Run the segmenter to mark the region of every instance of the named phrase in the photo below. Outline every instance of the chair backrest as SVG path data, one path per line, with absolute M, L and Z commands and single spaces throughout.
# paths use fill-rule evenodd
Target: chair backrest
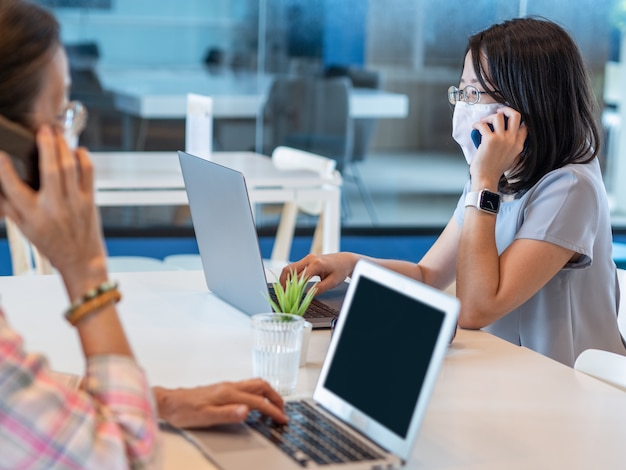
M 347 73 L 352 82 L 353 86 L 359 88 L 367 88 L 376 89 L 380 88 L 380 73 L 377 71 L 354 68 L 349 68 Z
M 283 146 L 278 146 L 272 153 L 272 160 L 275 167 L 284 170 L 308 170 L 317 172 L 321 177 L 336 185 L 341 184 L 341 177 L 336 169 L 336 161 L 325 157 L 301 150 Z M 310 215 L 321 215 L 323 208 L 322 202 L 310 201 L 297 204 L 291 203 L 286 203 L 282 211 L 270 260 L 277 261 L 288 261 L 295 229 L 298 209 Z M 321 253 L 321 217 L 319 217 L 312 244 L 311 253 Z
M 272 161 L 275 167 L 282 170 L 310 170 L 315 172 L 324 178 L 335 179 L 335 175 L 336 161 L 325 157 L 301 150 L 284 146 L 280 146 L 275 148 L 272 154 Z
M 575 361 L 574 368 L 623 390 L 626 391 L 626 356 L 622 356 L 611 352 L 593 349 L 589 349 L 582 352 Z
M 624 338 L 626 338 L 626 270 L 619 268 L 617 270 L 618 281 L 620 288 L 620 303 L 618 309 L 618 326 L 621 333 Z
M 40 255 L 38 251 L 21 232 L 15 223 L 6 217 L 5 221 L 7 236 L 11 258 L 12 270 L 12 275 L 39 274 L 50 274 L 54 271 L 48 259 Z
M 22 234 L 17 225 L 7 218 L 5 221 L 12 266 L 12 272 L 13 276 L 22 275 L 51 274 L 55 272 L 49 260 L 40 254 L 36 247 L 30 243 L 26 237 Z M 177 269 L 175 266 L 169 265 L 158 259 L 144 256 L 109 256 L 106 260 L 109 272 L 147 271 L 158 271 L 173 270 Z
M 341 184 L 341 177 L 336 170 L 336 161 L 332 159 L 294 148 L 284 146 L 280 146 L 275 148 L 272 154 L 272 160 L 275 167 L 284 170 L 309 170 L 318 173 L 322 178 L 327 179 L 334 184 Z M 297 208 L 311 215 L 320 215 L 323 206 L 322 202 L 314 201 L 300 203 Z
M 575 361 L 574 368 L 593 376 L 608 383 L 626 391 L 626 356 L 622 356 L 611 352 L 593 349 L 589 349 L 582 352 Z M 618 283 L 620 288 L 620 302 L 618 308 L 618 327 L 623 337 L 626 338 L 626 269 L 617 268 Z
M 354 88 L 363 88 L 376 89 L 380 88 L 381 77 L 379 72 L 374 70 L 369 70 L 355 67 L 338 65 L 330 65 L 324 72 L 326 77 L 339 77 L 344 76 L 349 78 Z M 374 133 L 377 119 L 365 118 L 367 119 L 359 119 L 354 122 L 353 141 L 352 159 L 358 161 L 363 160 L 367 154 Z
M 333 159 L 337 162 L 337 169 L 341 172 L 351 158 L 353 142 L 353 124 L 350 115 L 350 106 L 349 102 L 351 83 L 347 77 L 331 78 L 289 77 L 278 76 L 274 79 L 264 106 L 264 115 L 269 131 L 265 135 L 270 138 L 265 147 L 265 152 L 272 153 L 277 146 L 286 146 L 302 150 Z
M 64 45 L 68 59 L 71 77 L 72 77 L 72 94 L 79 94 L 81 99 L 86 94 L 96 94 L 103 93 L 103 88 L 97 74 L 96 69 L 100 56 L 98 44 L 94 42 L 89 41 Z
M 380 86 L 380 74 L 378 71 L 365 69 L 357 67 L 333 64 L 327 67 L 324 71 L 324 76 L 328 78 L 335 77 L 347 77 L 351 80 L 353 87 L 360 88 L 365 88 L 378 89 Z

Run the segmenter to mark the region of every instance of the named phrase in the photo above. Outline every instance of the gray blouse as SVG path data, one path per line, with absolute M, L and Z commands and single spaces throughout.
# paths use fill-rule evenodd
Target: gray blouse
M 537 184 L 517 198 L 502 204 L 496 223 L 496 244 L 500 254 L 516 239 L 522 238 L 546 241 L 571 250 L 582 255 L 577 262 L 567 264 L 538 292 L 518 308 L 483 329 L 515 344 L 522 345 L 570 366 L 574 364 L 576 357 L 585 349 L 594 348 L 626 355 L 626 346 L 617 326 L 617 312 L 620 295 L 615 264 L 612 259 L 612 237 L 609 207 L 598 161 L 597 159 L 588 164 L 572 164 L 548 173 Z M 467 182 L 454 214 L 456 222 L 462 227 L 465 208 L 464 198 L 471 185 Z

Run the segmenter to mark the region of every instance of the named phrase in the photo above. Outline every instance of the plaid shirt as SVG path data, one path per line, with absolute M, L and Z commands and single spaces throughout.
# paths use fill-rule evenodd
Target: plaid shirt
M 86 375 L 83 385 L 84 390 L 75 390 L 59 383 L 50 372 L 46 361 L 41 355 L 25 354 L 21 337 L 9 327 L 0 309 L 0 468 L 23 469 L 99 469 L 152 468 L 158 466 L 157 449 L 158 427 L 151 393 L 144 374 L 133 359 L 122 356 L 101 356 L 88 358 Z

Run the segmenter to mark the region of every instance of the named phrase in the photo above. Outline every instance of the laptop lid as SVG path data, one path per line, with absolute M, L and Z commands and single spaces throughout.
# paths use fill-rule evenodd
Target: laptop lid
M 356 266 L 313 397 L 314 401 L 382 447 L 406 461 L 410 455 L 438 373 L 456 326 L 460 305 L 458 299 L 414 280 L 366 261 L 359 261 Z
M 179 151 L 178 155 L 186 189 L 193 224 L 207 286 L 217 296 L 249 315 L 271 311 L 271 307 L 267 298 L 268 290 L 259 244 L 244 177 L 240 172 L 196 156 Z

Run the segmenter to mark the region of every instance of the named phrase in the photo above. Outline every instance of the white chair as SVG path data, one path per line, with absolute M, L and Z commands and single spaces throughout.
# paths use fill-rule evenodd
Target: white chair
M 12 266 L 13 275 L 53 274 L 55 271 L 49 260 L 41 255 L 39 253 L 35 246 L 31 244 L 12 221 L 8 217 L 5 221 Z M 166 264 L 162 261 L 156 258 L 141 256 L 109 256 L 106 261 L 109 273 L 122 272 L 161 271 L 180 269 L 174 266 Z
M 40 274 L 51 274 L 53 269 L 48 259 L 40 255 L 35 246 L 31 244 L 21 232 L 15 223 L 8 218 L 5 218 L 5 223 L 11 259 L 13 275 Z
M 270 259 L 263 259 L 265 268 L 274 273 L 280 273 L 281 269 L 288 263 L 299 210 L 312 216 L 318 216 L 318 222 L 316 226 L 310 251 L 312 253 L 318 254 L 322 253 L 323 203 L 319 201 L 298 203 L 285 203 L 282 210 Z M 337 170 L 335 160 L 308 152 L 284 146 L 279 146 L 272 153 L 272 161 L 275 167 L 281 170 L 309 170 L 317 173 L 331 184 L 340 185 L 342 181 L 341 176 Z M 164 259 L 164 264 L 187 270 L 198 270 L 202 269 L 201 257 L 196 254 L 167 255 Z
M 582 352 L 575 361 L 574 368 L 616 387 L 626 392 L 626 356 L 619 355 L 611 352 L 593 349 L 589 349 Z
M 621 389 L 626 391 L 626 356 L 619 355 L 611 352 L 594 349 L 589 349 L 582 352 L 575 361 L 574 368 L 597 378 Z M 617 268 L 618 281 L 620 288 L 620 303 L 618 307 L 618 326 L 622 336 L 626 337 L 626 270 Z
M 164 264 L 178 269 L 185 270 L 203 270 L 201 259 L 198 254 L 175 254 L 166 256 L 163 260 Z
M 283 207 L 270 260 L 280 262 L 288 261 L 296 225 L 296 221 L 299 210 L 310 215 L 318 215 L 318 222 L 316 226 L 311 247 L 310 253 L 319 254 L 323 251 L 321 241 L 323 225 L 323 220 L 321 216 L 324 205 L 320 202 L 305 202 L 303 203 L 286 203 Z M 332 184 L 341 184 L 341 176 L 336 169 L 336 160 L 308 152 L 284 146 L 279 146 L 272 153 L 272 160 L 276 168 L 283 170 L 309 170 L 314 171 Z
M 164 263 L 162 260 L 155 258 L 143 256 L 109 256 L 106 260 L 109 273 L 130 272 L 163 271 L 181 270 L 180 268 Z
M 168 267 L 168 269 L 193 270 L 202 270 L 203 268 L 201 259 L 199 254 L 176 254 L 166 256 L 163 260 L 164 265 Z M 269 282 L 273 282 L 278 279 L 282 270 L 286 266 L 286 261 L 277 261 L 269 259 L 263 259 L 263 263 L 266 273 Z
M 620 288 L 620 303 L 618 309 L 618 326 L 621 333 L 624 338 L 626 338 L 626 270 L 618 268 L 617 271 L 618 281 Z

